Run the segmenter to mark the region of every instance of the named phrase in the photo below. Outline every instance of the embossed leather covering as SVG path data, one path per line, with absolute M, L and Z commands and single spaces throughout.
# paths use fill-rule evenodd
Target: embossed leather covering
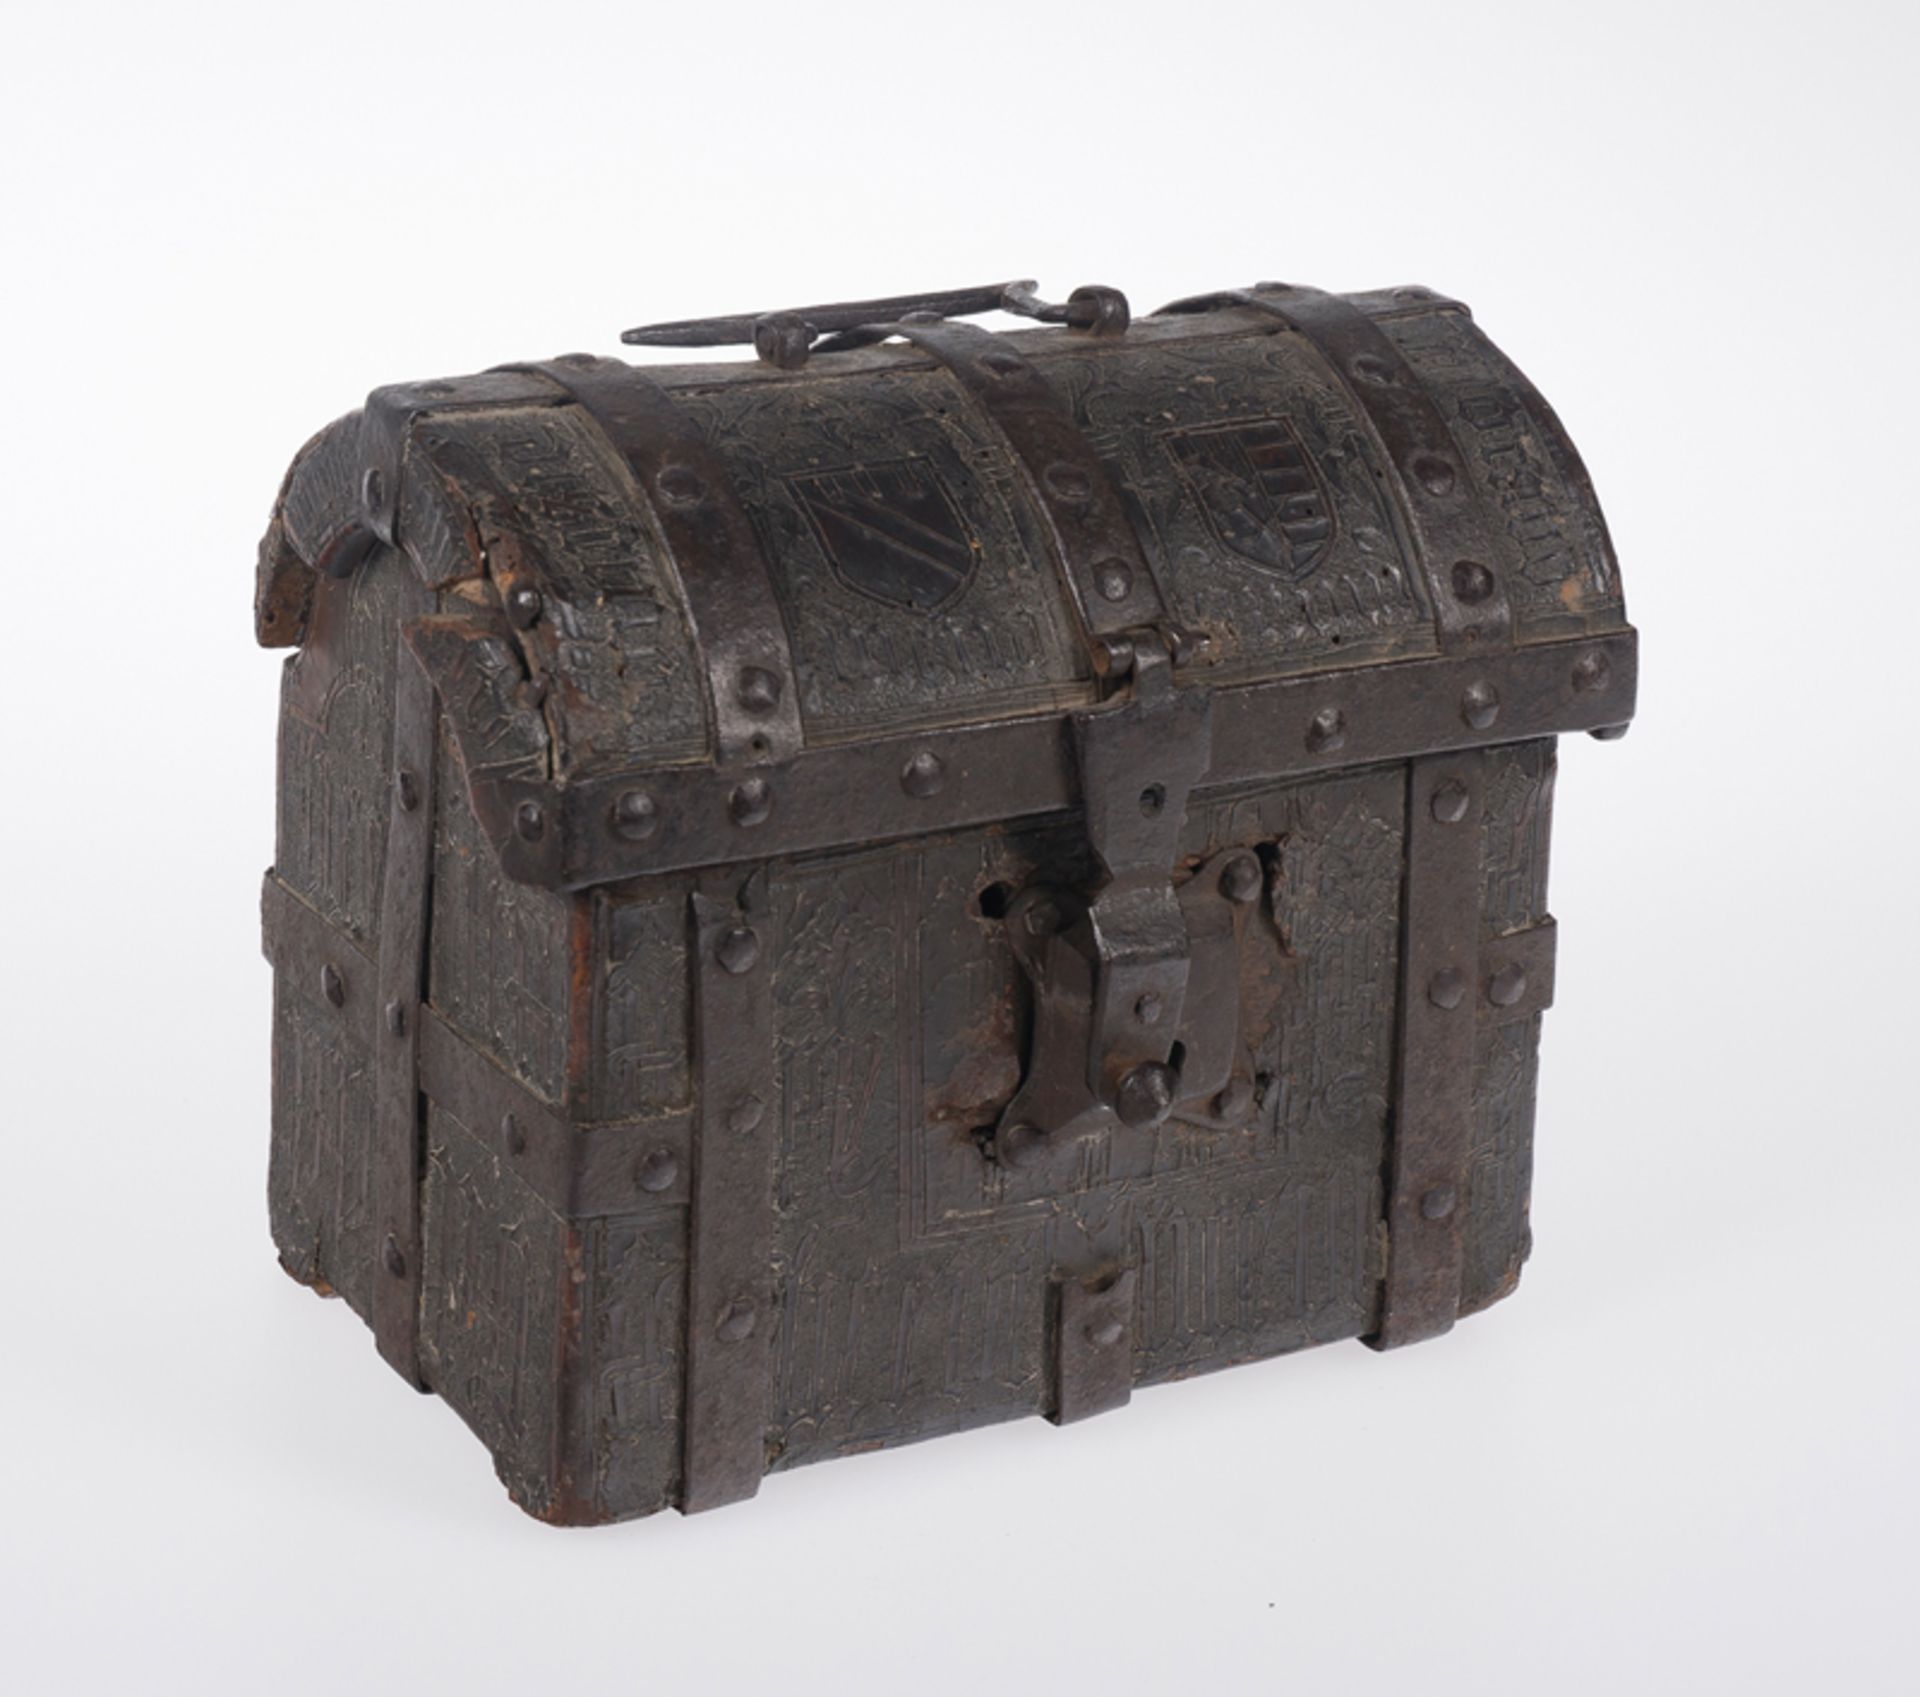
M 814 747 L 929 726 L 1061 712 L 1099 693 L 1045 530 L 1000 434 L 926 351 L 896 343 L 823 357 L 798 374 L 752 363 L 645 367 L 718 455 L 764 558 L 791 653 L 805 741 Z M 1305 335 L 1248 306 L 1140 319 L 1121 339 L 1097 340 L 1050 328 L 1005 335 L 1070 411 L 1122 495 L 1169 615 L 1206 646 L 1189 679 L 1219 687 L 1437 653 L 1435 597 L 1395 506 L 1396 469 L 1353 399 L 1352 384 Z M 314 440 L 295 465 L 280 511 L 277 571 L 263 571 L 262 641 L 293 641 L 285 580 L 361 522 L 369 416 L 388 420 L 398 488 L 391 534 L 425 584 L 472 601 L 531 584 L 543 615 L 512 638 L 526 672 L 545 686 L 546 766 L 557 778 L 700 762 L 709 753 L 712 710 L 676 564 L 659 538 L 658 493 L 642 491 L 596 421 L 562 391 L 527 375 L 392 388 Z M 1460 495 L 1490 514 L 1494 573 L 1521 644 L 1625 628 L 1618 570 L 1586 476 L 1551 411 L 1458 304 L 1420 291 L 1354 297 L 1441 405 L 1461 454 Z
M 1593 490 L 1553 413 L 1456 303 L 1416 288 L 1342 298 L 1264 284 L 1150 315 L 998 335 L 914 318 L 877 346 L 814 349 L 806 362 L 629 367 L 585 356 L 379 391 L 296 457 L 260 551 L 260 641 L 284 648 L 277 853 L 263 897 L 276 1015 L 270 1221 L 286 1269 L 359 1312 L 400 1374 L 458 1409 L 528 1511 L 570 1525 L 738 1500 L 772 1470 L 1030 1413 L 1067 1422 L 1119 1406 L 1134 1388 L 1343 1337 L 1389 1346 L 1433 1336 L 1512 1290 L 1525 1257 L 1538 1039 L 1555 972 L 1545 873 L 1557 734 L 1622 729 L 1634 706 L 1636 645 Z

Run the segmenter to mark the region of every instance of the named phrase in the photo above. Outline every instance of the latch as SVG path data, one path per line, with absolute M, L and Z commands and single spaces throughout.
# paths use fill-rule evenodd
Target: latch
M 1012 946 L 1033 988 L 1033 1023 L 1027 1075 L 995 1126 L 991 1154 L 1010 1169 L 1041 1166 L 1089 1134 L 1157 1128 L 1183 1103 L 1182 1117 L 1226 1125 L 1244 1122 L 1253 1107 L 1253 1086 L 1240 1052 L 1238 976 L 1244 913 L 1264 888 L 1264 870 L 1253 852 L 1231 849 L 1204 864 L 1177 890 L 1174 879 L 1189 796 L 1209 768 L 1211 701 L 1207 690 L 1174 688 L 1174 648 L 1163 632 L 1146 630 L 1129 633 L 1132 663 L 1125 697 L 1073 720 L 1087 833 L 1101 872 L 1093 890 L 1030 886 L 1009 905 L 1006 917 Z

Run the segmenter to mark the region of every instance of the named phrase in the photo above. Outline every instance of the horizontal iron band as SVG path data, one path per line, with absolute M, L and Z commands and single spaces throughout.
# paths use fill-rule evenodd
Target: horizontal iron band
M 1481 941 L 1479 953 L 1478 1015 L 1483 1022 L 1501 1024 L 1538 1015 L 1553 1005 L 1557 927 L 1554 920 L 1548 917 L 1532 927 Z
M 748 780 L 701 765 L 610 775 L 562 786 L 514 778 L 494 779 L 497 814 L 538 826 L 506 839 L 501 850 L 505 871 L 520 882 L 570 889 L 701 866 L 740 863 L 977 826 L 1073 809 L 1080 801 L 1068 719 L 1038 716 L 805 750 L 791 762 Z M 1636 686 L 1636 634 L 1630 628 L 1601 637 L 1535 645 L 1488 656 L 1452 655 L 1219 689 L 1213 698 L 1211 759 L 1205 790 L 1625 724 L 1632 717 Z
M 290 989 L 322 1016 L 337 1022 L 344 1036 L 362 1052 L 372 1053 L 377 1027 L 377 964 L 365 945 L 319 912 L 268 869 L 262 887 L 262 951 Z
M 431 1007 L 420 1008 L 420 1083 L 425 1096 L 449 1113 L 557 1214 L 573 1219 L 638 1213 L 686 1204 L 689 1198 L 690 1110 L 643 1120 L 576 1122 L 532 1091 L 490 1054 L 454 1029 Z M 381 1012 L 376 1006 L 374 963 L 361 945 L 302 900 L 270 871 L 263 886 L 263 937 L 266 956 L 305 1002 L 341 1023 L 350 1042 L 369 1052 L 377 1045 Z M 329 965 L 337 976 L 340 1002 L 331 999 Z
M 635 1213 L 688 1202 L 691 1115 L 685 1111 L 643 1121 L 576 1122 L 535 1093 L 430 1008 L 421 1010 L 421 1082 L 425 1095 L 464 1127 L 558 1214 L 571 1219 Z

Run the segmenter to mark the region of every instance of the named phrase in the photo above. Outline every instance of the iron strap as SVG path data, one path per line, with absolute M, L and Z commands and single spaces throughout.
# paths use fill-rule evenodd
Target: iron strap
M 432 839 L 436 699 L 432 684 L 403 639 L 396 658 L 389 816 L 378 930 L 373 1179 L 377 1263 L 373 1271 L 372 1322 L 380 1354 L 417 1388 L 426 1389 L 419 1370 L 418 1343 L 422 1259 L 420 1199 L 423 1129 L 420 1116 L 419 1045 Z
M 1231 295 L 1232 301 L 1279 319 L 1297 331 L 1320 353 L 1354 403 L 1374 439 L 1430 591 L 1442 652 L 1498 649 L 1512 642 L 1512 619 L 1504 581 L 1517 564 L 1514 548 L 1485 518 L 1496 506 L 1480 498 L 1443 415 L 1397 346 L 1370 317 L 1345 299 L 1308 288 L 1267 285 Z
M 1098 639 L 1165 623 L 1168 613 L 1121 497 L 1082 429 L 1036 368 L 1001 337 L 968 323 L 909 321 L 893 327 L 899 335 L 932 354 L 949 370 L 968 399 L 997 429 L 1011 451 L 1029 495 L 1043 519 L 1081 623 L 1094 651 L 1096 670 L 1107 669 Z
M 1370 1342 L 1384 1349 L 1441 1335 L 1454 1324 L 1460 1302 L 1467 1161 L 1473 1121 L 1477 1011 L 1482 995 L 1479 949 L 1482 905 L 1482 822 L 1486 789 L 1485 756 L 1471 751 L 1409 762 L 1399 1028 L 1387 1220 L 1388 1256 L 1380 1325 Z
M 689 1194 L 691 1118 L 684 1110 L 648 1120 L 581 1122 L 542 1098 L 430 1007 L 421 1009 L 421 1087 L 427 1098 L 465 1128 L 490 1157 L 516 1176 L 559 1216 L 576 1221 L 614 1215 L 627 1216 L 686 1205 Z
M 373 1054 L 375 1023 L 372 1017 L 375 965 L 362 944 L 311 906 L 269 869 L 263 877 L 261 908 L 263 953 L 288 988 L 301 995 L 309 1008 L 328 1018 L 341 1040 L 360 1056 Z
M 691 1513 L 753 1496 L 765 1469 L 773 1332 L 773 1165 L 777 1118 L 772 989 L 775 937 L 765 869 L 740 882 L 738 876 L 705 875 L 690 897 L 690 945 L 697 1077 L 689 1245 L 682 1510 Z
M 663 387 L 625 362 L 575 355 L 525 368 L 557 384 L 589 415 L 630 470 L 659 531 L 680 586 L 706 673 L 716 756 L 721 768 L 779 763 L 799 752 L 803 739 L 793 661 L 766 560 L 749 519 L 732 488 L 723 461 Z
M 526 883 L 567 888 L 740 860 L 882 841 L 1067 810 L 1081 800 L 1071 720 L 1038 715 L 811 748 L 767 782 L 774 805 L 748 841 L 733 807 L 737 779 L 704 763 L 608 775 L 562 786 L 508 775 L 476 781 L 489 815 L 510 821 L 526 806 L 537 810 L 545 828 L 532 838 L 507 833 L 500 850 L 508 875 Z M 1503 654 L 1432 657 L 1213 690 L 1207 788 L 1284 779 L 1437 752 L 1625 724 L 1634 715 L 1636 635 L 1624 630 L 1603 637 L 1522 647 Z
M 1055 1382 L 1052 1418 L 1055 1424 L 1066 1425 L 1128 1404 L 1134 1373 L 1136 1268 L 1128 1266 L 1105 1276 L 1082 1278 L 1069 1275 L 1056 1280 Z

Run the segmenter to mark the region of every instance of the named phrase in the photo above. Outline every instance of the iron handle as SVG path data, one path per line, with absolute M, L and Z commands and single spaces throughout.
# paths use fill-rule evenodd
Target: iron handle
M 626 330 L 620 339 L 630 345 L 691 348 L 751 344 L 762 359 L 787 369 L 801 367 L 812 353 L 841 351 L 885 339 L 902 320 L 929 321 L 970 316 L 997 310 L 1098 335 L 1121 335 L 1130 323 L 1130 308 L 1121 291 L 1099 285 L 1076 288 L 1063 304 L 1041 300 L 1033 280 L 1016 280 L 960 289 L 655 324 Z

